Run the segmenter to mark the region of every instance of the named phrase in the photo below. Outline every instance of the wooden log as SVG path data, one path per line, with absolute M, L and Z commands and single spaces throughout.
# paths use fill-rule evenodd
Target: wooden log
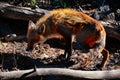
M 114 25 L 112 24 L 116 22 L 109 23 L 111 22 L 107 22 L 101 21 L 100 22 L 104 27 L 106 31 L 108 37 L 114 38 L 118 40 L 120 40 L 120 33 L 118 32 L 119 28 L 119 25 Z
M 5 3 L 0 2 L 0 16 L 13 19 L 24 20 L 31 20 L 35 21 L 39 19 L 39 18 L 50 11 L 42 9 L 38 9 L 36 8 L 37 9 L 33 9 L 26 7 L 21 7 L 15 6 Z
M 51 75 L 62 75 L 74 77 L 80 78 L 93 79 L 120 79 L 120 70 L 116 70 L 104 71 L 88 71 L 74 70 L 62 68 L 37 68 L 36 71 L 32 69 L 28 70 L 13 71 L 9 72 L 0 72 L 0 77 L 2 80 L 5 79 L 21 78 L 33 77 L 36 76 Z

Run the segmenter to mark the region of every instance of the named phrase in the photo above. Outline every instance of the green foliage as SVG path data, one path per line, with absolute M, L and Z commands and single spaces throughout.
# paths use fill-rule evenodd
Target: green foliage
M 60 2 L 60 3 L 63 8 L 66 8 L 67 7 L 67 3 L 62 0 Z
M 69 7 L 67 6 L 67 2 L 65 0 L 54 0 L 54 3 L 56 3 L 61 6 L 61 7 L 66 8 L 66 7 Z M 58 3 L 59 3 L 59 4 Z
M 31 2 L 31 6 L 34 6 L 38 4 L 37 0 L 31 0 L 30 4 Z

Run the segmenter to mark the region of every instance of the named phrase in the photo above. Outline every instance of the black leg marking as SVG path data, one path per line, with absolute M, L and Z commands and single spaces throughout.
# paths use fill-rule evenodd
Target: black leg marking
M 68 60 L 70 60 L 70 59 L 72 52 L 72 47 L 71 38 L 69 38 L 66 40 L 66 44 L 65 53 L 66 56 L 64 57 Z
M 65 57 L 68 61 L 69 60 L 72 53 L 72 39 L 71 41 L 72 37 L 71 39 L 72 36 L 72 32 L 73 34 L 72 29 L 68 28 L 67 25 L 66 25 L 63 23 L 58 23 L 56 24 L 58 32 L 63 36 L 64 36 L 65 40 L 66 40 L 66 44 L 65 48 L 64 59 Z

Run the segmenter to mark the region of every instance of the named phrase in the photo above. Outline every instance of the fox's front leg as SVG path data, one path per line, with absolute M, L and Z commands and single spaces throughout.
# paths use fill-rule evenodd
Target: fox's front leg
M 65 56 L 66 60 L 67 58 L 67 61 L 71 59 L 70 58 L 72 53 L 72 46 L 71 37 L 67 38 L 66 40 L 65 53 L 64 52 Z
M 72 30 L 66 27 L 66 25 L 62 23 L 58 23 L 57 25 L 56 23 L 57 29 L 57 30 L 64 38 L 66 42 L 65 50 L 64 55 L 64 59 L 65 57 L 68 61 L 69 60 L 72 53 Z

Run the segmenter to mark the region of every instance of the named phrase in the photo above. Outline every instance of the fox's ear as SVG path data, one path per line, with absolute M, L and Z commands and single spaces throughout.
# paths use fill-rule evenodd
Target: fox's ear
M 28 29 L 32 30 L 30 29 L 36 29 L 36 26 L 33 21 L 29 20 Z

